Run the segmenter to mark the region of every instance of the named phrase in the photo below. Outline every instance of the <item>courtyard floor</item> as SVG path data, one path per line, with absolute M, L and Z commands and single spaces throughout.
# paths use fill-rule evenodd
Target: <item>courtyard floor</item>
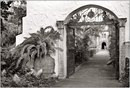
M 62 80 L 61 80 L 54 86 L 57 87 L 68 87 L 66 88 L 73 87 L 80 87 L 78 88 L 83 87 L 121 87 L 122 85 L 117 79 L 116 81 L 115 75 L 115 71 L 112 65 L 106 65 L 106 64 L 109 59 L 109 52 L 105 50 L 101 50 L 103 51 L 100 51 L 95 55 L 91 58 L 90 59 L 87 63 L 86 61 L 77 72 L 69 78 Z

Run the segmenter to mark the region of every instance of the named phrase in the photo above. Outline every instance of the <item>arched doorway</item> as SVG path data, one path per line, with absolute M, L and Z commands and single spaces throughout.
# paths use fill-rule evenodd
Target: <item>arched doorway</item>
M 115 52 L 112 58 L 116 59 L 115 60 L 116 73 L 116 77 L 119 78 L 119 32 L 118 21 L 118 17 L 110 10 L 101 6 L 95 5 L 85 5 L 75 10 L 69 14 L 66 18 L 64 22 L 66 30 L 66 48 L 67 54 L 66 52 L 67 58 L 67 78 L 75 72 L 75 61 L 76 47 L 78 46 L 74 46 L 77 44 L 76 37 L 76 31 L 81 30 L 82 30 L 84 26 L 84 30 L 87 31 L 87 29 L 90 29 L 90 33 L 92 33 L 91 29 L 92 30 L 93 30 L 97 29 L 97 33 L 99 28 L 100 29 L 102 26 L 107 25 L 109 26 L 110 30 L 111 45 L 114 45 L 112 46 L 116 48 L 112 51 Z M 105 47 L 105 42 L 104 45 Z M 112 48 L 111 46 L 110 48 Z
M 101 47 L 101 49 L 106 49 L 106 42 L 102 42 Z

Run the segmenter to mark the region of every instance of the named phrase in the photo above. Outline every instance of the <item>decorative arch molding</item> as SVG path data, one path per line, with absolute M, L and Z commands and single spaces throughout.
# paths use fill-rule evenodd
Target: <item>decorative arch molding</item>
M 98 5 L 90 4 L 88 5 L 82 6 L 77 9 L 73 11 L 65 18 L 64 23 L 65 24 L 66 24 L 70 21 L 69 20 L 72 16 L 80 11 L 81 11 L 87 8 L 96 8 L 104 10 L 102 11 L 107 11 L 108 12 L 118 20 L 118 19 L 117 15 L 110 10 L 104 7 Z

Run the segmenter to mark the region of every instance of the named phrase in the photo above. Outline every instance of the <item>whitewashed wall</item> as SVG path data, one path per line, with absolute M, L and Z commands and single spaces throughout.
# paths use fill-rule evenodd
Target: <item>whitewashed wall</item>
M 45 27 L 49 25 L 52 25 L 56 30 L 56 21 L 60 20 L 64 20 L 67 16 L 70 13 L 74 10 L 80 7 L 85 5 L 92 4 L 99 5 L 104 7 L 107 8 L 112 11 L 120 18 L 127 18 L 125 36 L 125 41 L 129 40 L 129 8 L 129 1 L 125 1 L 121 0 L 122 1 L 27 1 L 27 15 L 24 19 L 23 17 L 23 32 L 22 34 L 17 36 L 16 43 L 17 46 L 19 44 L 25 39 L 22 37 L 29 36 L 29 33 L 31 33 L 35 32 L 41 28 L 39 27 Z M 57 73 L 58 68 L 56 63 L 56 70 L 55 70 Z M 57 63 L 57 60 L 56 61 Z

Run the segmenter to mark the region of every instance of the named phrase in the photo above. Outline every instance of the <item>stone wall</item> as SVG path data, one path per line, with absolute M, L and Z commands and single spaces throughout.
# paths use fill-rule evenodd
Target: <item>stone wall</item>
M 126 57 L 130 58 L 130 41 L 126 42 L 125 43 L 126 48 L 125 51 L 125 57 Z
M 61 35 L 61 37 L 63 40 L 64 41 L 60 41 L 59 40 L 58 45 L 61 49 L 63 49 L 62 53 L 61 51 L 58 51 L 57 55 L 58 53 L 57 58 L 58 56 L 58 62 L 57 65 L 58 63 L 57 69 L 58 67 L 58 72 L 55 73 L 58 73 L 59 78 L 64 79 L 62 78 L 66 78 L 67 73 L 65 67 L 66 69 L 66 61 L 68 61 L 64 58 L 66 58 L 66 42 L 65 44 L 66 38 L 66 33 L 64 23 L 63 21 L 58 21 L 57 20 L 56 25 Z
M 130 49 L 130 41 L 126 42 L 125 41 L 122 45 L 120 53 L 121 54 L 120 57 L 120 80 L 119 78 L 120 81 L 124 80 L 124 76 L 125 77 L 127 73 L 126 72 L 126 63 L 130 64 L 128 63 L 130 62 L 126 62 L 126 58 L 128 58 L 130 61 L 130 53 L 129 55 Z M 128 61 L 128 60 L 127 59 L 127 61 Z
M 126 50 L 125 46 L 124 42 L 125 44 L 125 36 L 124 38 L 125 32 L 125 28 L 126 24 L 125 26 L 127 19 L 126 18 L 123 18 L 119 19 L 119 27 L 120 25 L 119 30 L 119 52 L 120 50 L 119 55 L 120 55 L 119 58 L 119 67 L 120 79 L 121 79 L 124 73 L 125 63 L 125 50 Z

